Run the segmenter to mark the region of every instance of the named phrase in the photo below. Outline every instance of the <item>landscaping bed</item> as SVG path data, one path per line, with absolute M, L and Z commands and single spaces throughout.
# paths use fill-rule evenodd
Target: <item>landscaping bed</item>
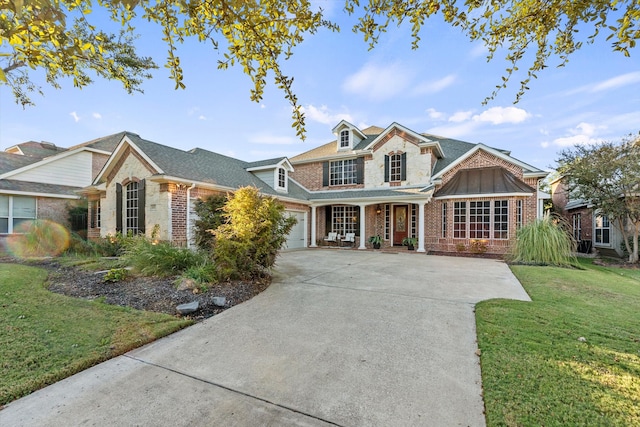
M 104 281 L 105 273 L 91 271 L 75 266 L 65 266 L 54 260 L 44 260 L 28 264 L 44 268 L 48 271 L 47 287 L 51 292 L 90 300 L 102 299 L 105 303 L 179 316 L 176 306 L 198 300 L 199 306 L 197 311 L 186 316 L 197 321 L 210 317 L 251 298 L 263 291 L 270 285 L 270 279 L 266 278 L 253 282 L 236 281 L 204 286 L 192 284 L 193 288 L 178 289 L 177 277 L 146 277 L 130 275 L 124 280 L 116 282 Z M 225 297 L 225 303 L 223 307 L 216 306 L 213 301 L 214 297 Z

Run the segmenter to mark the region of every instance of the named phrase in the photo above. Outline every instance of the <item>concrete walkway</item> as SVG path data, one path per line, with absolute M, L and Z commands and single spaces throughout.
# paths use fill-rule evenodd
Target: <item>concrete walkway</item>
M 329 426 L 485 426 L 475 331 L 474 304 L 486 298 L 530 299 L 505 264 L 496 260 L 432 256 L 420 254 L 321 249 L 286 252 L 279 258 L 274 282 L 268 290 L 251 300 L 199 324 L 94 367 L 12 403 L 0 412 L 0 426 L 140 425 L 145 426 Z

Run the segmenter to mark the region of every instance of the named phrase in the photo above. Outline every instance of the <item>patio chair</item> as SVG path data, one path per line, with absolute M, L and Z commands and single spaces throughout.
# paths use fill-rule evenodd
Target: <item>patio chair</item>
M 355 233 L 345 233 L 345 235 L 343 239 L 342 238 L 342 243 L 349 243 L 351 247 L 355 245 Z
M 326 242 L 333 242 L 337 244 L 338 240 L 337 232 L 329 232 L 327 237 L 323 240 Z

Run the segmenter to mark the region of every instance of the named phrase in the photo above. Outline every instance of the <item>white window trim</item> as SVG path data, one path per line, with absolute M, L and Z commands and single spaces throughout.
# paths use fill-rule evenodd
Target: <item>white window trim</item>
M 7 233 L 0 233 L 0 235 L 4 235 L 15 234 L 13 230 L 13 201 L 14 197 L 32 197 L 35 201 L 35 216 L 32 218 L 24 218 L 27 219 L 32 219 L 34 220 L 38 218 L 38 198 L 30 196 L 18 196 L 3 194 L 8 197 L 8 218 L 7 216 L 8 222 Z
M 607 215 L 597 214 L 593 218 L 593 242 L 594 246 L 600 247 L 611 248 L 612 246 L 612 236 L 611 229 L 612 231 L 611 223 Z M 597 242 L 597 230 L 599 229 L 603 230 L 608 229 L 609 231 L 609 242 L 607 243 Z M 597 219 L 600 217 L 606 217 L 609 225 L 608 227 L 597 227 Z
M 351 149 L 352 145 L 353 132 L 349 129 L 343 129 L 339 132 L 338 137 L 338 150 L 347 150 Z M 347 137 L 347 145 L 345 146 L 342 145 L 342 136 L 346 131 Z
M 468 239 L 475 240 L 498 240 L 502 241 L 509 240 L 511 234 L 509 224 L 511 224 L 512 219 L 512 211 L 511 206 L 507 199 L 497 199 L 493 200 L 462 200 L 454 202 L 452 211 L 453 217 L 453 228 L 451 231 L 451 238 L 462 240 Z M 483 203 L 489 201 L 489 216 L 490 220 L 489 225 L 489 237 L 485 238 L 471 237 L 471 225 L 470 220 L 471 202 L 479 202 Z M 504 238 L 495 237 L 495 210 L 495 201 L 504 201 L 507 200 L 507 236 Z M 460 223 L 464 225 L 464 237 L 455 237 L 455 226 L 456 225 L 455 218 L 456 214 L 455 203 L 459 202 L 465 202 L 465 213 L 464 215 L 465 221 Z
M 334 160 L 329 162 L 329 186 L 334 186 L 353 185 L 357 183 L 358 174 L 357 167 L 357 163 L 355 158 L 353 159 L 348 159 Z M 340 163 L 342 164 L 341 171 L 340 182 L 333 182 L 332 177 L 333 164 Z M 345 162 L 352 162 L 351 164 L 353 175 L 349 177 L 351 182 L 346 182 L 345 166 Z
M 288 192 L 288 173 L 287 169 L 282 166 L 280 166 L 275 169 L 274 174 L 274 188 L 279 191 Z M 280 186 L 279 177 L 280 170 L 284 170 L 284 187 Z

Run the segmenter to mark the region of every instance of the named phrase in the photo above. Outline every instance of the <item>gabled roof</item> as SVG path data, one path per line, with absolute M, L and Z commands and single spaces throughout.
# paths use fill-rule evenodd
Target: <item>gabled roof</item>
M 29 165 L 35 163 L 39 162 L 41 159 L 37 157 L 34 157 L 17 154 L 12 154 L 4 152 L 0 152 L 0 175 L 4 174 L 9 172 Z
M 418 140 L 420 146 L 429 146 L 434 148 L 438 157 L 442 157 L 443 155 L 441 147 L 437 140 L 431 140 L 423 134 L 420 134 L 395 122 L 390 125 L 382 132 L 374 137 L 363 149 L 366 150 L 372 150 L 377 143 L 382 140 L 391 132 L 397 129 L 405 133 Z M 360 147 L 363 144 L 359 144 Z
M 276 191 L 247 169 L 251 163 L 199 148 L 185 151 L 146 140 L 137 135 L 128 133 L 122 140 L 111 159 L 107 163 L 94 182 L 94 185 L 99 184 L 114 166 L 119 155 L 127 144 L 146 160 L 155 170 L 155 175 L 152 179 L 163 179 L 208 184 L 223 189 L 234 189 L 245 186 L 256 186 L 263 194 L 276 195 L 282 198 L 282 193 Z M 287 194 L 292 197 L 306 200 L 307 191 L 290 181 Z
M 27 141 L 13 146 L 6 149 L 5 152 L 24 156 L 39 158 L 39 159 L 59 153 L 59 152 L 67 150 L 65 148 L 59 147 L 52 143 L 46 142 Z
M 273 169 L 277 168 L 282 167 L 289 171 L 293 171 L 293 168 L 287 157 L 281 157 L 279 158 L 270 159 L 259 161 L 251 162 L 247 163 L 246 170 L 254 172 L 253 171 Z
M 358 137 L 363 138 L 366 136 L 363 131 L 362 131 L 355 126 L 349 122 L 345 120 L 341 120 L 332 130 L 332 133 L 336 133 L 340 128 L 345 127 L 349 128 L 349 129 L 358 134 Z
M 497 167 L 491 167 L 459 170 L 450 180 L 435 193 L 434 197 L 464 197 L 478 195 L 517 194 L 531 194 L 536 192 L 536 190 L 525 184 L 508 171 L 503 168 Z
M 129 134 L 134 135 L 132 132 L 122 131 L 117 133 L 103 137 L 98 138 L 93 140 L 70 147 L 68 150 L 72 150 L 83 147 L 90 148 L 100 151 L 108 152 L 109 153 L 113 152 L 124 136 Z

